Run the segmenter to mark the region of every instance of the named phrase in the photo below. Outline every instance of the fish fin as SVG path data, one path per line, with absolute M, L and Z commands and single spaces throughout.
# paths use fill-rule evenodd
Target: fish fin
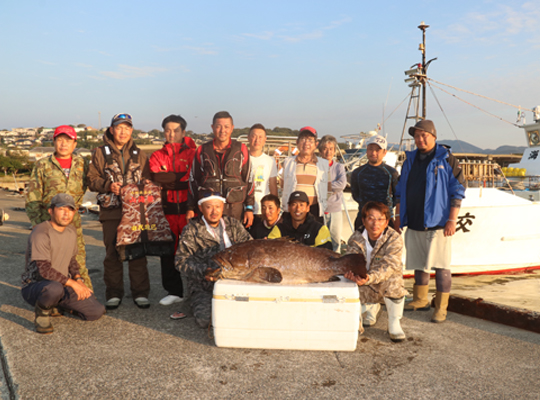
M 337 276 L 333 276 L 329 278 L 328 281 L 329 282 L 334 282 L 342 280 Z
M 269 267 L 260 267 L 255 269 L 249 277 L 247 277 L 246 281 L 256 283 L 280 283 L 283 279 L 282 275 L 279 270 Z

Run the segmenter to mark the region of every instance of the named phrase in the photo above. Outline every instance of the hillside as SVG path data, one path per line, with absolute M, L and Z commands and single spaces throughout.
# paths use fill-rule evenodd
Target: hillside
M 442 140 L 437 143 L 444 144 L 450 146 L 454 153 L 469 153 L 492 154 L 522 154 L 526 147 L 524 146 L 512 146 L 506 145 L 500 146 L 495 149 L 482 149 L 467 142 L 459 140 Z

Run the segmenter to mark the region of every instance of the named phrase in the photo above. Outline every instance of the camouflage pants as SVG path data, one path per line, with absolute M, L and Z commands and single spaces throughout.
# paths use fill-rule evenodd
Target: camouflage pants
M 202 282 L 191 279 L 189 277 L 183 276 L 183 278 L 186 282 L 193 314 L 198 320 L 211 321 L 211 315 L 213 291 L 214 283 L 205 281 Z
M 394 298 L 398 294 L 407 293 L 403 287 L 403 280 L 401 275 L 392 275 L 389 279 L 378 284 L 359 286 L 359 295 L 361 304 L 370 304 L 379 303 L 384 304 L 384 297 Z M 401 295 L 396 297 L 402 297 Z
M 76 259 L 80 266 L 80 274 L 83 279 L 86 286 L 93 291 L 93 286 L 89 276 L 88 271 L 86 264 L 86 254 L 85 243 L 83 234 L 81 218 L 79 213 L 75 213 L 72 223 L 76 229 L 77 233 L 77 241 L 78 251 Z

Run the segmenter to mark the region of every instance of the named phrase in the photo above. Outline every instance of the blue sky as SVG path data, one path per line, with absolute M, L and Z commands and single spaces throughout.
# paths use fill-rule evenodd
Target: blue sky
M 540 1 L 408 1 L 235 1 L 224 2 L 212 1 L 19 1 L 0 0 L 3 38 L 0 42 L 0 129 L 7 128 L 83 123 L 95 127 L 108 125 L 114 113 L 125 112 L 133 114 L 136 128 L 147 130 L 159 127 L 163 116 L 178 112 L 188 120 L 188 128 L 198 133 L 209 133 L 213 113 L 226 109 L 233 115 L 236 127 L 245 127 L 259 122 L 270 128 L 277 126 L 297 129 L 305 125 L 313 125 L 321 134 L 343 135 L 372 130 L 399 105 L 409 92 L 403 71 L 422 59 L 417 45 L 423 40 L 418 25 L 424 20 L 430 27 L 427 31 L 427 59 L 438 58 L 429 68 L 429 76 L 438 81 L 527 108 L 540 104 L 539 59 L 536 55 L 540 46 Z M 458 138 L 484 148 L 494 148 L 502 144 L 525 145 L 525 136 L 522 130 L 487 115 L 442 92 L 434 90 Z M 510 122 L 516 122 L 516 109 L 465 94 L 457 94 L 468 101 Z M 456 139 L 429 90 L 427 116 L 435 121 L 441 139 Z M 407 108 L 405 103 L 385 122 L 384 129 L 390 141 L 399 141 Z M 529 111 L 526 122 L 533 122 Z

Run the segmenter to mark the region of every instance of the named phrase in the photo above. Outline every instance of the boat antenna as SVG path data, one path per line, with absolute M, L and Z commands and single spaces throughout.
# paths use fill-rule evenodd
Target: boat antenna
M 434 58 L 426 62 L 426 29 L 430 27 L 422 21 L 418 28 L 422 30 L 423 42 L 419 45 L 419 49 L 422 54 L 422 71 L 423 77 L 421 78 L 422 90 L 422 119 L 426 119 L 427 112 L 426 93 L 427 74 L 427 70 L 431 62 L 438 58 Z
M 418 28 L 422 30 L 423 40 L 418 47 L 422 54 L 422 63 L 413 64 L 405 73 L 408 77 L 404 80 L 412 88 L 409 97 L 409 103 L 404 124 L 399 146 L 398 151 L 399 152 L 403 149 L 404 141 L 408 142 L 410 141 L 404 139 L 408 120 L 413 119 L 417 122 L 422 119 L 425 119 L 427 114 L 426 90 L 427 78 L 427 70 L 431 62 L 438 58 L 434 58 L 426 62 L 426 38 L 425 31 L 429 26 L 422 21 Z M 421 98 L 422 106 L 422 115 L 420 116 L 420 97 L 419 90 L 421 85 L 422 92 Z M 414 114 L 410 114 L 411 108 L 414 110 Z

